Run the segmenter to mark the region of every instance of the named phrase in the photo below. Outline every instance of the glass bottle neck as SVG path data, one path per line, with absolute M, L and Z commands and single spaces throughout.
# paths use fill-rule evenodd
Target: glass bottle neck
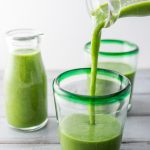
M 35 50 L 39 51 L 40 47 L 39 48 L 40 44 L 41 38 L 40 40 L 40 35 L 41 35 L 43 34 L 38 34 L 33 31 L 35 30 L 27 29 L 18 29 L 14 30 L 7 32 L 7 42 L 9 50 L 9 52 L 21 51 L 21 50 L 25 52 L 28 52 L 32 50 L 37 51 Z
M 10 39 L 12 40 L 8 39 L 8 44 L 9 52 L 21 51 L 21 50 L 25 51 L 34 50 L 36 51 L 37 49 L 39 52 L 40 47 L 39 49 L 39 43 L 38 39 L 21 41 Z

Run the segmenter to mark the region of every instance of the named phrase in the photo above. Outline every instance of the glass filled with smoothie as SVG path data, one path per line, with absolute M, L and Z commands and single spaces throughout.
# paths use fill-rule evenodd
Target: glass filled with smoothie
M 130 81 L 124 76 L 116 72 L 104 69 L 97 69 L 96 88 L 95 96 L 90 96 L 89 81 L 91 77 L 91 68 L 81 68 L 67 71 L 61 74 L 54 80 L 53 85 L 54 98 L 55 102 L 56 114 L 58 120 L 59 126 L 59 134 L 62 150 L 109 150 L 113 148 L 113 150 L 119 150 L 122 139 L 124 125 L 127 112 L 131 89 Z M 91 123 L 91 120 L 94 120 L 94 123 Z
M 45 71 L 44 66 L 42 60 L 40 49 L 40 38 L 41 34 L 38 33 L 31 29 L 18 29 L 12 30 L 7 32 L 7 38 L 9 49 L 9 56 L 8 63 L 6 68 L 5 75 L 4 87 L 5 95 L 6 115 L 9 126 L 18 129 L 22 130 L 29 131 L 37 130 L 45 126 L 48 120 L 47 113 L 47 80 Z
M 99 68 L 103 68 L 107 69 L 114 70 L 124 75 L 130 80 L 132 86 L 131 95 L 132 98 L 133 87 L 134 85 L 134 80 L 136 72 L 137 64 L 137 58 L 139 50 L 138 46 L 137 45 L 127 41 L 111 39 L 104 39 L 100 41 L 101 45 L 98 55 L 98 63 L 97 67 Z M 91 46 L 91 42 L 88 42 L 85 46 L 86 65 L 89 66 L 91 66 Z M 130 97 L 129 108 L 128 108 L 130 111 L 132 104 L 131 98 Z

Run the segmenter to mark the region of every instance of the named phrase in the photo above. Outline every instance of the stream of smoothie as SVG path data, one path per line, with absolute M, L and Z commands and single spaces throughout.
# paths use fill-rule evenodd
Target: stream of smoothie
M 101 37 L 101 31 L 104 25 L 104 23 L 102 23 L 97 26 L 96 27 L 94 30 L 92 39 L 91 48 L 92 49 L 91 54 L 92 61 L 91 70 L 91 74 L 90 89 L 90 94 L 91 96 L 95 96 L 96 88 L 96 79 L 97 71 L 98 59 L 98 55 L 100 44 L 99 40 Z M 95 108 L 93 104 L 92 106 L 92 100 L 91 103 L 89 107 L 89 111 L 90 115 L 89 114 L 90 124 L 94 125 L 95 123 Z
M 102 29 L 105 25 L 105 20 L 107 16 L 108 10 L 107 12 L 108 4 L 106 3 L 101 6 L 99 6 L 96 10 L 92 12 L 92 15 L 96 18 L 94 18 L 96 21 L 96 25 L 93 31 L 93 33 L 91 43 L 91 57 L 92 61 L 91 68 L 91 73 L 90 90 L 90 95 L 93 96 L 95 95 L 96 89 L 96 78 L 97 72 L 98 58 L 98 54 L 100 47 L 100 42 L 99 42 L 101 38 L 101 33 Z M 125 2 L 132 3 L 129 5 L 125 4 L 121 4 L 124 5 L 121 10 L 120 13 L 119 17 L 122 18 L 120 17 L 138 16 L 146 16 L 150 15 L 150 0 L 146 0 L 142 2 L 143 1 L 138 1 L 138 0 L 133 3 L 133 2 L 129 0 Z M 93 125 L 95 124 L 95 109 L 94 104 L 93 106 L 91 101 L 91 105 L 89 107 L 89 114 L 90 124 Z M 105 13 L 100 13 L 103 12 Z
M 109 150 L 113 148 L 113 150 L 119 150 L 122 137 L 122 128 L 120 122 L 114 117 L 110 115 L 104 114 L 95 114 L 95 107 L 91 99 L 91 103 L 88 107 L 89 113 L 88 115 L 84 114 L 77 114 L 77 113 L 69 115 L 66 117 L 61 121 L 59 131 L 60 131 L 60 135 L 62 150 Z M 110 88 L 111 83 L 108 81 L 101 79 L 97 79 L 97 74 L 98 58 L 98 54 L 100 46 L 101 32 L 105 26 L 107 14 L 103 13 L 100 12 L 106 12 L 100 10 L 107 8 L 107 3 L 106 3 L 102 6 L 103 8 L 99 7 L 95 10 L 94 14 L 95 24 L 92 36 L 91 45 L 91 59 L 92 59 L 90 79 L 90 95 L 93 96 L 97 95 L 97 90 L 99 95 L 103 95 L 108 94 L 107 87 L 107 86 Z M 150 15 L 150 0 L 142 2 L 141 2 L 130 5 L 132 6 L 127 6 L 123 7 L 120 13 L 120 17 L 135 16 L 141 16 Z M 96 86 L 96 82 L 99 86 L 100 85 L 104 84 L 106 89 L 102 88 L 104 87 L 103 85 L 100 92 Z M 133 77 L 134 73 L 129 72 L 128 77 Z M 114 89 L 114 83 L 111 89 L 115 90 Z

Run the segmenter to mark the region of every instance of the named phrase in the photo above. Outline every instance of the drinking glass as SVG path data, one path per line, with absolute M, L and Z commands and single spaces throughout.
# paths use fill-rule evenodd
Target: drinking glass
M 130 102 L 129 103 L 129 107 L 128 109 L 130 110 L 132 106 L 132 94 L 133 90 L 134 82 L 137 66 L 137 61 L 139 49 L 137 45 L 133 43 L 126 41 L 122 40 L 110 39 L 102 39 L 101 42 L 100 48 L 98 56 L 98 68 L 102 68 L 114 70 L 126 76 L 130 81 L 132 86 Z M 86 66 L 88 66 L 88 68 L 91 64 L 91 59 L 90 52 L 91 42 L 88 42 L 85 46 L 84 51 L 85 49 L 85 56 Z
M 110 150 L 113 146 L 113 150 L 119 150 L 120 148 L 125 120 L 127 113 L 127 111 L 130 94 L 131 89 L 129 80 L 124 76 L 114 71 L 103 69 L 97 69 L 97 78 L 96 87 L 97 91 L 101 91 L 94 96 L 90 96 L 89 91 L 90 74 L 91 70 L 90 68 L 80 68 L 67 71 L 60 74 L 53 82 L 53 89 L 56 113 L 59 125 L 59 131 L 60 139 L 62 150 Z M 95 120 L 95 124 L 90 124 L 91 113 L 89 108 L 93 107 L 94 115 Z

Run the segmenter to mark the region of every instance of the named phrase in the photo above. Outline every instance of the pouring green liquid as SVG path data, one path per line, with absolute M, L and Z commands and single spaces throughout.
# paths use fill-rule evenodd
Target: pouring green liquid
M 94 20 L 96 25 L 93 32 L 91 43 L 91 57 L 92 61 L 91 68 L 91 73 L 90 90 L 90 95 L 93 96 L 95 95 L 96 87 L 96 73 L 98 62 L 98 54 L 100 45 L 99 41 L 101 38 L 101 32 L 103 27 L 108 26 L 104 23 L 106 23 L 108 15 L 108 4 L 106 3 L 101 6 L 100 6 L 95 10 L 92 13 Z M 136 1 L 130 4 L 131 5 L 122 4 L 123 6 L 121 10 L 120 9 L 120 13 L 118 16 L 121 18 L 121 17 L 138 16 L 145 16 L 150 15 L 150 2 L 149 0 L 147 1 L 142 1 L 144 2 L 138 1 L 140 2 Z M 93 105 L 90 105 L 89 108 L 89 114 L 90 124 L 95 124 L 95 109 Z M 114 20 L 117 15 L 112 15 L 112 17 Z
M 93 96 L 95 95 L 96 87 L 96 78 L 97 72 L 98 58 L 98 54 L 100 45 L 99 40 L 101 36 L 101 31 L 104 25 L 104 23 L 101 23 L 100 25 L 96 27 L 93 33 L 92 41 L 91 46 L 92 51 L 91 52 L 92 63 L 91 68 L 91 74 L 90 89 L 90 95 Z M 91 104 L 89 107 L 90 119 L 89 117 L 90 121 L 90 124 L 95 124 L 95 109 L 93 105 Z
M 113 148 L 113 150 L 119 150 L 122 137 L 122 131 L 120 122 L 114 117 L 109 115 L 103 114 L 99 115 L 95 114 L 95 106 L 91 103 L 88 108 L 89 108 L 89 115 L 79 114 L 72 114 L 64 118 L 61 122 L 59 126 L 61 144 L 62 148 L 62 150 L 109 150 Z M 90 85 L 90 95 L 93 96 L 97 95 L 97 91 L 99 95 L 103 95 L 108 94 L 107 87 L 108 85 L 110 88 L 111 82 L 101 79 L 97 80 L 97 76 L 98 56 L 100 44 L 99 42 L 101 37 L 101 32 L 105 25 L 107 14 L 102 14 L 96 11 L 95 16 L 95 20 L 96 24 L 95 24 L 92 36 L 91 45 L 91 56 L 92 62 L 91 66 Z M 137 11 L 133 10 L 135 11 L 130 11 L 131 7 L 126 8 L 121 12 L 121 16 L 130 16 L 132 12 L 132 16 L 134 14 L 138 15 Z M 139 15 L 150 14 L 150 12 L 146 11 L 142 13 L 140 12 L 139 11 Z M 128 77 L 131 77 L 135 74 L 129 72 Z M 138 6 L 139 8 L 139 5 L 134 5 L 134 7 L 132 5 L 132 9 L 133 8 Z M 114 90 L 114 82 L 112 85 L 112 89 Z M 102 88 L 101 89 L 101 85 L 103 87 L 104 84 L 106 89 Z M 142 11 L 143 7 L 141 7 L 140 11 Z M 107 7 L 103 8 L 104 11 Z M 144 3 L 140 3 L 141 5 Z M 98 89 L 99 87 L 101 91 Z

